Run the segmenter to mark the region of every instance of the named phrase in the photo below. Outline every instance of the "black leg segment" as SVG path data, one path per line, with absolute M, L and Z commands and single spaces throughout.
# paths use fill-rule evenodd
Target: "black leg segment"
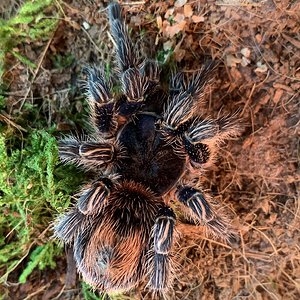
M 99 179 L 90 185 L 83 189 L 83 190 L 77 204 L 78 208 L 81 212 L 86 215 L 94 215 L 98 214 L 105 205 L 110 194 L 113 184 L 112 180 L 106 177 L 100 177 Z

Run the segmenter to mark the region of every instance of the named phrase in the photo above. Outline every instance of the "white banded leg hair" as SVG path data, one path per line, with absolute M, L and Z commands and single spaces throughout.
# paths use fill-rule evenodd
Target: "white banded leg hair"
M 153 60 L 147 59 L 141 64 L 140 68 L 141 74 L 145 77 L 146 77 L 148 81 L 155 83 L 159 83 L 160 77 L 160 70 L 158 62 Z
M 121 146 L 117 143 L 116 143 L 102 139 L 97 141 L 90 140 L 88 141 L 81 141 L 77 138 L 73 136 L 70 136 L 61 140 L 60 140 L 58 144 L 59 148 L 59 153 L 60 159 L 64 162 L 71 163 L 89 168 L 96 169 L 100 167 L 114 166 L 117 162 L 123 155 L 123 150 Z
M 113 136 L 116 130 L 118 125 L 117 120 L 117 115 L 115 111 L 115 102 L 111 92 L 111 82 L 107 81 L 103 69 L 95 67 L 86 67 L 84 70 L 87 75 L 86 86 L 85 84 L 86 93 L 88 97 L 91 114 L 91 120 L 94 127 L 96 131 L 100 133 L 103 137 L 109 138 Z
M 218 238 L 229 243 L 235 241 L 237 237 L 224 216 L 218 215 L 215 211 L 211 203 L 206 199 L 208 198 L 200 189 L 189 186 L 180 186 L 177 188 L 176 195 L 178 200 L 187 207 L 189 214 L 196 224 L 206 226 L 209 233 Z
M 146 77 L 144 77 L 139 69 L 134 67 L 134 68 L 127 69 L 122 75 L 121 78 L 122 89 L 124 94 L 126 95 L 128 101 L 131 102 L 140 102 L 144 100 L 144 95 L 147 88 L 147 82 Z
M 166 206 L 159 210 L 155 223 L 153 230 L 153 236 L 154 250 L 151 265 L 150 280 L 148 284 L 152 289 L 157 290 L 164 290 L 168 288 L 172 283 L 173 277 L 173 265 L 171 259 L 171 251 L 174 240 L 174 230 L 176 219 L 176 217 L 172 209 Z
M 192 164 L 193 165 L 204 164 L 214 160 L 216 147 L 217 146 L 226 139 L 237 136 L 240 130 L 239 120 L 235 114 L 231 116 L 224 116 L 214 120 L 207 118 L 203 118 L 197 117 L 187 129 L 183 135 L 182 139 L 185 151 L 188 155 Z
M 138 66 L 138 60 L 131 41 L 129 36 L 127 28 L 122 18 L 120 5 L 117 3 L 111 3 L 108 7 L 109 20 L 111 29 L 112 36 L 116 50 L 116 58 L 118 65 L 118 70 L 120 74 L 121 83 L 123 92 L 126 96 L 129 102 L 140 102 L 144 100 L 144 95 L 147 88 L 147 78 L 145 75 L 145 66 L 142 65 L 141 70 Z M 147 65 L 147 69 L 149 76 L 157 76 L 157 70 L 155 64 L 150 64 L 152 65 Z
M 134 48 L 129 37 L 127 28 L 122 18 L 120 5 L 117 3 L 111 3 L 108 7 L 108 12 L 109 20 L 111 31 L 112 36 L 116 50 L 116 59 L 118 64 L 119 72 L 122 73 L 131 68 L 137 66 L 137 60 L 136 56 L 134 52 Z
M 214 72 L 215 64 L 214 62 L 209 62 L 204 65 L 199 72 L 195 73 L 189 81 L 187 81 L 185 76 L 181 73 L 174 75 L 170 82 L 170 88 L 171 98 L 163 114 L 161 125 L 161 130 L 166 140 L 180 139 L 185 130 L 191 123 L 194 116 L 198 114 L 197 107 L 203 100 L 206 94 L 206 88 L 212 81 Z

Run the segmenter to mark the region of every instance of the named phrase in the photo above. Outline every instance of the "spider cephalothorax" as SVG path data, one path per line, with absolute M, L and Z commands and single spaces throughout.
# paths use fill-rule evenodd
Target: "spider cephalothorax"
M 112 36 L 116 47 L 117 72 L 122 89 L 122 95 L 118 96 L 113 95 L 110 85 L 101 69 L 93 68 L 89 69 L 87 77 L 87 87 L 88 99 L 91 109 L 91 122 L 96 132 L 86 140 L 69 136 L 59 142 L 60 157 L 65 162 L 71 162 L 94 171 L 96 179 L 84 188 L 79 195 L 76 207 L 57 220 L 55 227 L 55 233 L 61 240 L 72 245 L 77 266 L 85 281 L 104 291 L 127 290 L 136 285 L 142 278 L 146 277 L 150 288 L 161 291 L 166 290 L 172 283 L 174 265 L 172 251 L 174 245 L 176 216 L 170 207 L 166 195 L 173 195 L 174 200 L 178 200 L 195 223 L 206 226 L 209 232 L 222 239 L 230 240 L 232 233 L 225 218 L 217 214 L 210 198 L 205 193 L 193 175 L 198 173 L 213 160 L 216 147 L 225 138 L 236 135 L 238 126 L 233 117 L 221 117 L 217 119 L 204 118 L 199 104 L 203 103 L 207 88 L 213 77 L 214 62 L 206 63 L 188 82 L 182 73 L 175 74 L 170 81 L 169 92 L 165 92 L 160 84 L 160 74 L 158 65 L 155 61 L 147 60 L 141 63 L 137 60 L 117 3 L 113 3 L 108 8 Z

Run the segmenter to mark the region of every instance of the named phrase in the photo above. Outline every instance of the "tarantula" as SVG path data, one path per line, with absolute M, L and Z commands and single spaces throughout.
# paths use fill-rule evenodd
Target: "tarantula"
M 91 67 L 88 72 L 86 84 L 89 104 L 91 109 L 91 122 L 96 132 L 91 137 L 82 139 L 72 136 L 59 141 L 59 153 L 62 161 L 72 163 L 94 171 L 97 175 L 95 180 L 83 188 L 78 197 L 78 201 L 75 207 L 58 219 L 55 225 L 55 235 L 63 241 L 72 245 L 77 266 L 85 281 L 103 291 L 128 290 L 138 284 L 146 276 L 149 287 L 156 291 L 164 291 L 171 286 L 174 273 L 174 258 L 172 251 L 176 235 L 176 216 L 169 204 L 167 195 L 179 201 L 194 222 L 207 227 L 208 231 L 221 239 L 228 240 L 232 237 L 232 231 L 226 219 L 217 213 L 211 200 L 195 178 L 214 158 L 218 144 L 226 138 L 237 135 L 238 123 L 233 116 L 225 116 L 215 119 L 204 117 L 199 106 L 204 103 L 207 88 L 212 81 L 215 64 L 211 62 L 207 63 L 187 81 L 183 73 L 175 74 L 170 80 L 169 91 L 165 92 L 160 83 L 160 72 L 158 63 L 147 59 L 140 63 L 137 58 L 125 24 L 121 17 L 121 10 L 119 4 L 111 3 L 108 8 L 111 33 L 116 49 L 117 72 L 123 93 L 117 97 L 112 94 L 110 82 L 101 68 Z

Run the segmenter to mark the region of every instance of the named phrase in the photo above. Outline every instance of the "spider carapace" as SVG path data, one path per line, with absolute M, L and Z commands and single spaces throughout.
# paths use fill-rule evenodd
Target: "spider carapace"
M 149 187 L 157 196 L 160 196 L 167 192 L 176 183 L 183 172 L 185 164 L 185 159 L 180 157 L 174 152 L 174 148 L 165 142 L 160 131 L 156 129 L 159 120 L 157 116 L 144 113 L 142 114 L 136 115 L 136 118 L 128 123 L 121 131 L 118 139 L 125 149 L 128 156 L 120 164 L 119 171 L 125 178 L 130 179 L 136 182 L 140 182 L 144 185 Z
M 160 68 L 156 61 L 146 59 L 140 63 L 135 54 L 135 50 L 130 40 L 125 23 L 122 19 L 120 7 L 117 3 L 111 3 L 108 8 L 111 33 L 115 47 L 116 74 L 122 89 L 121 95 L 112 94 L 110 81 L 101 68 L 92 67 L 87 70 L 86 90 L 91 111 L 90 121 L 94 128 L 94 133 L 87 137 L 79 138 L 70 136 L 59 141 L 59 153 L 62 161 L 79 165 L 93 172 L 95 179 L 84 187 L 79 194 L 77 203 L 68 213 L 58 218 L 54 228 L 56 236 L 73 248 L 77 267 L 84 280 L 103 291 L 127 290 L 137 285 L 144 278 L 148 283 L 148 287 L 156 291 L 166 291 L 172 284 L 177 257 L 173 253 L 174 243 L 176 236 L 176 216 L 171 206 L 171 201 L 178 201 L 186 214 L 198 225 L 203 225 L 209 233 L 220 239 L 229 240 L 232 236 L 232 231 L 225 217 L 219 212 L 215 203 L 203 190 L 199 181 L 199 174 L 214 160 L 219 144 L 225 139 L 237 135 L 239 124 L 234 116 L 223 116 L 216 119 L 205 117 L 202 109 L 216 66 L 214 62 L 207 62 L 188 79 L 183 73 L 174 74 L 169 81 L 169 90 L 165 91 L 160 84 Z

